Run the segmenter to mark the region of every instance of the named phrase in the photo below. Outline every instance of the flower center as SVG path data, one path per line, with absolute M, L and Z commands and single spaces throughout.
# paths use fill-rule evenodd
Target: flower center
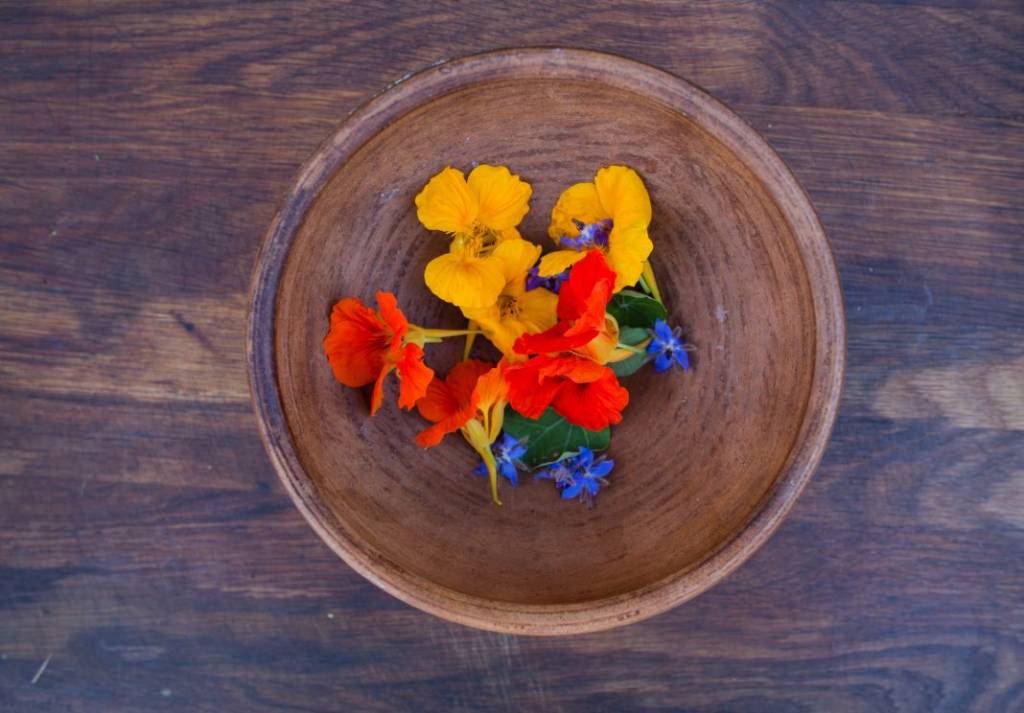
M 475 223 L 471 233 L 459 233 L 455 234 L 452 244 L 453 251 L 456 251 L 465 256 L 474 257 L 484 257 L 490 254 L 496 244 L 498 236 L 494 231 L 479 223 Z
M 610 218 L 592 223 L 585 224 L 577 220 L 572 220 L 579 232 L 577 237 L 561 236 L 560 240 L 561 244 L 578 251 L 586 250 L 595 247 L 604 249 L 608 247 L 609 235 L 614 223 Z
M 497 302 L 501 319 L 514 318 L 518 317 L 522 310 L 522 306 L 519 301 L 515 296 L 504 294 L 500 294 Z

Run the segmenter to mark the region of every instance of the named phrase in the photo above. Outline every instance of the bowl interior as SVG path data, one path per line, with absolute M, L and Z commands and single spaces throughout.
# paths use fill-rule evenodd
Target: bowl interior
M 737 155 L 682 114 L 638 93 L 602 83 L 535 77 L 485 82 L 424 102 L 373 136 L 327 179 L 294 238 L 280 281 L 276 313 L 275 352 L 283 410 L 298 459 L 321 506 L 392 566 L 464 596 L 524 605 L 576 605 L 634 591 L 696 567 L 742 531 L 781 473 L 804 421 L 815 364 L 815 316 L 808 275 L 792 230 L 766 188 Z M 435 299 L 423 285 L 423 267 L 447 246 L 446 237 L 420 227 L 412 199 L 431 175 L 448 163 L 467 170 L 476 162 L 506 164 L 534 187 L 530 213 L 520 227 L 525 237 L 545 244 L 549 212 L 561 190 L 575 182 L 590 180 L 598 166 L 621 162 L 639 170 L 653 199 L 653 265 L 674 322 L 696 348 L 692 372 L 658 375 L 648 368 L 624 381 L 632 396 L 622 424 L 613 429 L 611 454 L 618 465 L 593 510 L 559 499 L 550 481 L 502 486 L 503 508 L 491 506 L 485 481 L 471 474 L 477 458 L 456 433 L 428 452 L 412 442 L 423 420 L 394 406 L 395 383 L 389 384 L 387 404 L 373 419 L 368 416 L 368 394 L 337 385 L 320 348 L 333 302 L 351 294 L 371 304 L 376 290 L 392 290 L 413 323 L 454 328 L 465 324 L 456 309 Z M 428 361 L 442 374 L 457 360 L 462 344 L 454 341 L 428 350 Z

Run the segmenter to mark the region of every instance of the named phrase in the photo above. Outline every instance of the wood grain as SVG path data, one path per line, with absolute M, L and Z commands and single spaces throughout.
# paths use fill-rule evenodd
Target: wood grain
M 1024 125 L 1019 2 L 615 3 L 358 3 L 5 3 L 0 8 L 0 144 L 0 399 L 0 708 L 16 711 L 524 710 L 851 711 L 1019 711 L 1024 703 L 1024 528 L 1020 522 L 1024 436 L 989 419 L 1000 411 L 984 389 L 971 389 L 956 413 L 975 413 L 968 428 L 942 412 L 951 386 L 926 378 L 898 412 L 877 410 L 889 385 L 903 390 L 925 369 L 999 370 L 1018 379 L 1024 341 Z M 618 631 L 571 639 L 538 640 L 478 632 L 435 620 L 385 596 L 338 562 L 294 511 L 264 456 L 248 403 L 243 354 L 245 292 L 258 241 L 299 165 L 348 112 L 396 79 L 439 59 L 511 44 L 572 45 L 623 53 L 682 75 L 725 100 L 769 140 L 807 189 L 836 249 L 847 304 L 850 366 L 839 420 L 825 462 L 776 537 L 720 586 L 677 610 Z M 145 368 L 145 358 L 158 358 L 167 375 Z M 207 338 L 219 357 L 210 359 L 195 332 Z M 35 685 L 29 683 L 49 654 L 53 658 Z

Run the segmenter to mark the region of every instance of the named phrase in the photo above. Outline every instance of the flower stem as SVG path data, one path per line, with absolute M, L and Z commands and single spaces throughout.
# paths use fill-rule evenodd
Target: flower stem
M 643 265 L 643 269 L 641 278 L 653 298 L 658 302 L 663 304 L 658 286 L 651 265 L 650 261 L 645 261 Z
M 474 335 L 478 333 L 478 330 L 474 329 L 453 329 L 449 330 L 443 329 L 436 329 L 420 328 L 429 337 L 434 337 L 443 339 L 449 337 L 469 335 Z
M 410 324 L 409 331 L 415 335 L 418 335 L 419 339 L 414 337 L 411 341 L 422 341 L 423 344 L 430 343 L 437 343 L 447 338 L 459 336 L 474 336 L 479 332 L 475 328 L 462 330 L 454 329 L 439 329 L 427 328 Z
M 467 329 L 471 332 L 466 335 L 466 339 L 463 354 L 463 359 L 464 361 L 468 359 L 477 333 L 477 324 L 472 320 L 468 320 Z
M 646 350 L 638 347 L 621 343 L 617 343 L 617 349 L 623 349 L 632 352 L 636 354 L 645 354 Z
M 488 474 L 492 499 L 497 506 L 503 505 L 498 496 L 497 467 L 488 439 L 485 426 L 478 419 L 472 419 L 461 428 L 463 436 L 480 456 L 486 466 Z

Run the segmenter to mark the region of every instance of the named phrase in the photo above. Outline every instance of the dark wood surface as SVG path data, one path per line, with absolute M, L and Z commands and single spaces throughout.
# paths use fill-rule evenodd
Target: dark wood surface
M 691 711 L 1021 711 L 1024 703 L 1024 20 L 1019 0 L 874 2 L 528 3 L 169 3 L 3 2 L 0 20 L 0 709 L 16 711 L 682 710 Z M 307 526 L 279 486 L 257 436 L 244 367 L 244 316 L 249 275 L 261 236 L 299 166 L 347 112 L 406 73 L 447 57 L 514 44 L 571 45 L 619 52 L 688 77 L 730 104 L 780 152 L 806 187 L 834 244 L 844 286 L 849 334 L 847 382 L 837 426 L 824 463 L 779 533 L 721 585 L 680 609 L 623 629 L 573 638 L 535 639 L 478 632 L 422 614 L 385 595 L 341 563 Z

